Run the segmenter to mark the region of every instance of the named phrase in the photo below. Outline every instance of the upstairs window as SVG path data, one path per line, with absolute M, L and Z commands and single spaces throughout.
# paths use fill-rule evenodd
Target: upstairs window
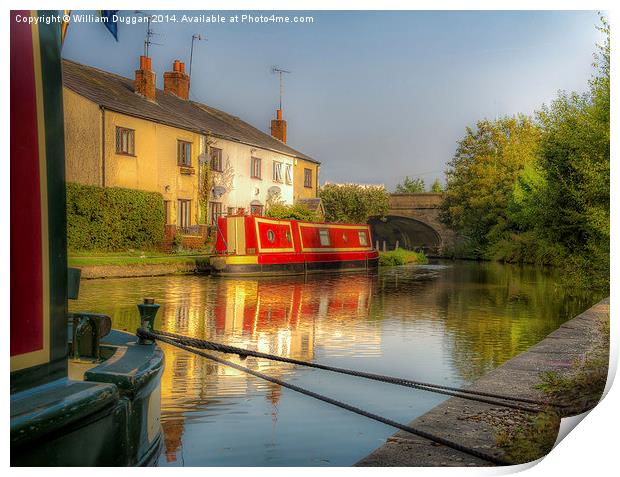
M 282 164 L 283 163 L 274 161 L 273 164 L 273 181 L 278 182 L 283 182 L 282 173 Z
M 285 179 L 287 184 L 292 184 L 293 182 L 293 172 L 292 165 L 288 164 L 286 164 L 285 169 Z
M 310 169 L 305 168 L 304 171 L 304 187 L 308 188 L 312 188 L 313 186 L 312 174 L 312 170 Z
M 262 163 L 261 158 L 253 157 L 251 159 L 251 176 L 252 178 L 261 179 L 262 177 Z
M 178 140 L 177 143 L 177 165 L 185 167 L 191 167 L 191 148 L 192 144 L 186 141 Z
M 210 152 L 211 170 L 218 172 L 222 172 L 223 170 L 222 149 L 218 148 L 210 147 Z
M 135 132 L 134 130 L 121 127 L 116 127 L 116 153 L 121 154 L 135 156 Z

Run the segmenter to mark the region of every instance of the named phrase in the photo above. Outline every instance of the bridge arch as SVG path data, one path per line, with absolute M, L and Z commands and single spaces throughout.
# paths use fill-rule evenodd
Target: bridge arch
M 400 247 L 409 250 L 423 251 L 428 255 L 439 255 L 442 250 L 443 242 L 440 233 L 431 225 L 421 220 L 414 218 L 398 215 L 388 215 L 384 217 L 373 217 L 369 219 L 373 240 L 379 243 L 379 248 L 382 249 L 384 241 L 388 250 L 394 250 L 397 240 Z

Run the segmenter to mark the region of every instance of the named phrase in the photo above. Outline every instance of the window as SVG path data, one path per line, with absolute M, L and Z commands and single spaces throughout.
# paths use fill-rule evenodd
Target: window
M 135 131 L 133 130 L 121 127 L 116 127 L 116 153 L 121 154 L 135 156 Z
M 178 140 L 177 143 L 177 165 L 185 167 L 191 167 L 191 143 L 186 141 Z
M 262 169 L 261 158 L 253 157 L 251 157 L 251 177 L 254 178 L 261 179 L 262 175 Z
M 304 171 L 304 187 L 311 188 L 313 187 L 312 182 L 312 170 L 310 169 L 305 168 Z
M 321 229 L 319 230 L 320 244 L 322 246 L 330 246 L 330 243 L 329 230 L 325 229 Z
M 286 164 L 285 169 L 285 179 L 287 184 L 292 184 L 293 180 L 293 178 L 292 165 L 288 164 Z
M 211 147 L 210 150 L 211 169 L 214 171 L 221 172 L 223 171 L 222 149 Z
M 359 231 L 358 233 L 360 246 L 362 246 L 364 247 L 368 245 L 367 236 L 365 231 Z
M 182 229 L 188 229 L 191 224 L 191 200 L 182 199 L 178 199 L 177 222 L 177 226 Z
M 210 225 L 216 225 L 217 223 L 218 218 L 222 215 L 222 203 L 220 202 L 209 202 L 209 211 Z
M 164 205 L 165 223 L 166 225 L 170 224 L 171 218 L 170 209 L 171 205 L 171 201 L 167 200 L 164 200 Z
M 273 181 L 278 182 L 282 182 L 282 164 L 283 163 L 274 161 L 273 164 Z
M 263 211 L 263 206 L 261 205 L 251 205 L 250 207 L 250 211 L 251 215 L 262 215 Z

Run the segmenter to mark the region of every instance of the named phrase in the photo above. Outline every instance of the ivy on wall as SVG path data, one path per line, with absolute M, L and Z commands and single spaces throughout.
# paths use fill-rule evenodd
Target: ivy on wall
M 73 251 L 106 251 L 125 250 L 129 248 L 152 248 L 161 245 L 164 237 L 164 208 L 162 195 L 155 192 L 149 192 L 113 187 L 109 188 L 71 183 L 67 183 L 67 226 L 68 248 Z

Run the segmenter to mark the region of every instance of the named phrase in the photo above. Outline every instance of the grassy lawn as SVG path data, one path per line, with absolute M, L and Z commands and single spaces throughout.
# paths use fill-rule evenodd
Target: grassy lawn
M 68 262 L 70 266 L 76 267 L 85 266 L 110 265 L 121 265 L 157 264 L 176 263 L 194 263 L 196 259 L 204 258 L 211 255 L 203 251 L 197 251 L 189 250 L 177 253 L 168 253 L 152 251 L 146 251 L 130 250 L 125 252 L 69 252 Z
M 400 248 L 395 250 L 383 252 L 379 251 L 379 266 L 393 266 L 409 264 L 411 263 L 424 264 L 428 263 L 428 259 L 423 252 L 419 252 L 411 251 Z

